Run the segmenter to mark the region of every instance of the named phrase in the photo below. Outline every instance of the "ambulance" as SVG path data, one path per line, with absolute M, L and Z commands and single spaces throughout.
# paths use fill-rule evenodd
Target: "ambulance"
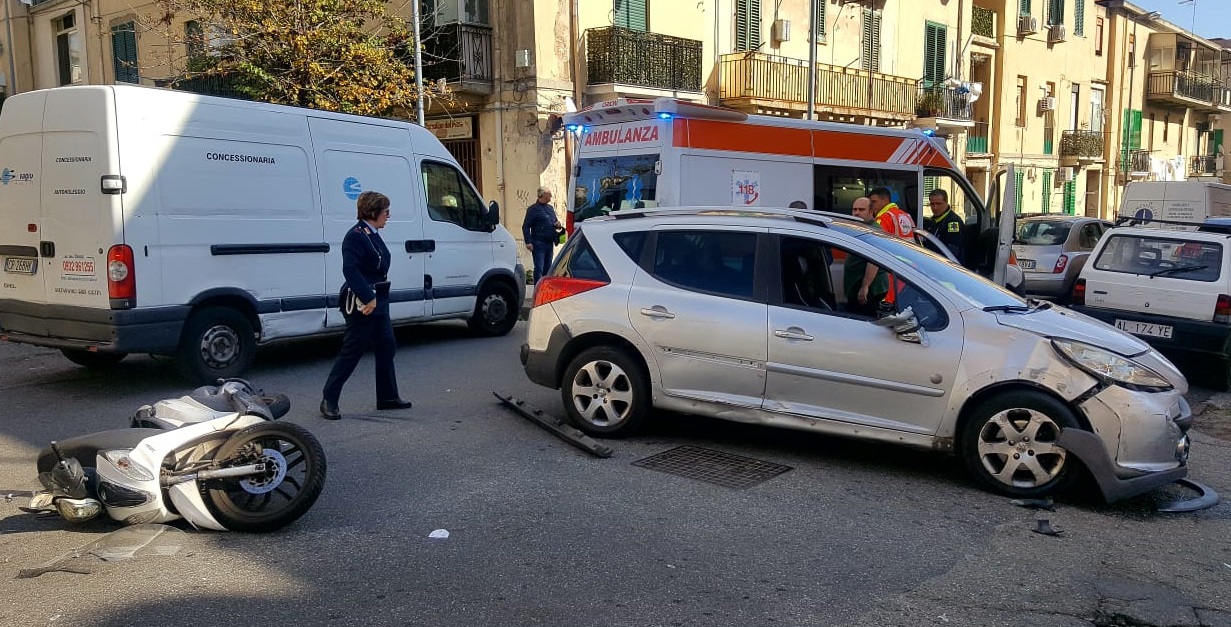
M 953 210 L 964 219 L 969 233 L 965 265 L 973 267 L 994 263 L 997 239 L 995 217 L 961 173 L 940 140 L 919 129 L 885 128 L 746 114 L 741 111 L 666 98 L 604 101 L 563 117 L 564 126 L 576 140 L 567 201 L 567 228 L 593 217 L 629 209 L 676 206 L 799 207 L 850 215 L 852 202 L 879 187 L 888 187 L 896 204 L 922 225 L 927 193 L 936 188 L 947 191 Z

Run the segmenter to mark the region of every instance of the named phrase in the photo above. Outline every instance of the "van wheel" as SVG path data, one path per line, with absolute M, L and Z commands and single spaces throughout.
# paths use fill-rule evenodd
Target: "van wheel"
M 520 313 L 520 303 L 515 303 L 516 295 L 515 290 L 504 283 L 489 281 L 480 291 L 474 312 L 468 322 L 472 331 L 479 335 L 491 337 L 505 335 L 514 328 Z
M 192 314 L 185 326 L 176 357 L 176 367 L 186 379 L 197 384 L 211 384 L 222 378 L 239 377 L 253 361 L 256 346 L 253 328 L 247 319 L 237 311 L 223 307 L 209 307 Z
M 1034 498 L 1054 495 L 1065 490 L 1075 479 L 1078 460 L 1057 444 L 1062 428 L 1078 428 L 1077 419 L 1066 405 L 1053 397 L 1035 391 L 1019 390 L 996 395 L 980 404 L 964 427 L 962 452 L 967 468 L 976 479 L 992 491 L 1015 497 Z
M 61 349 L 62 354 L 71 362 L 80 366 L 92 369 L 104 369 L 116 365 L 126 357 L 128 353 L 120 352 L 94 352 L 76 349 Z
M 614 347 L 598 346 L 584 350 L 567 365 L 560 387 L 568 419 L 578 428 L 591 435 L 616 438 L 624 437 L 636 431 L 646 419 L 651 409 L 648 379 L 641 364 L 625 351 Z

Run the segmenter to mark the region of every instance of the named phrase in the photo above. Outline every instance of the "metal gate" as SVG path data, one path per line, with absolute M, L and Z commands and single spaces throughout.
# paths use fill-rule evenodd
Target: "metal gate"
M 477 189 L 482 190 L 482 183 L 477 139 L 459 139 L 457 140 L 443 140 L 443 144 L 449 152 L 458 162 L 463 170 L 474 183 Z

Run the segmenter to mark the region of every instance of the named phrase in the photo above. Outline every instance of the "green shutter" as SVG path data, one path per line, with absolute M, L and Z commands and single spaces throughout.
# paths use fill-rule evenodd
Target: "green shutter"
M 648 27 L 646 4 L 647 0 L 614 0 L 614 25 L 620 27 L 641 31 L 646 31 Z
M 1076 199 L 1076 181 L 1069 181 L 1064 184 L 1064 201 L 1063 209 L 1066 214 L 1073 215 L 1075 214 Z
M 860 61 L 862 70 L 873 72 L 879 72 L 879 65 L 881 22 L 881 11 L 864 7 L 863 12 Z
M 1031 0 L 1020 0 L 1019 11 L 1019 15 L 1023 16 L 1027 16 L 1031 15 Z
M 1087 0 L 1075 0 L 1075 12 L 1074 35 L 1077 36 L 1084 36 L 1085 6 Z
M 1208 154 L 1215 155 L 1223 154 L 1223 129 L 1218 129 L 1213 131 L 1212 132 L 1212 142 L 1211 149 Z
M 931 87 L 944 81 L 946 73 L 947 26 L 928 21 L 925 25 L 925 49 L 923 78 L 925 87 Z
M 828 0 L 814 0 L 816 8 L 816 36 L 813 42 L 821 42 L 825 41 L 827 36 L 826 21 L 826 7 Z
M 925 176 L 924 179 L 923 195 L 926 200 L 928 194 L 939 187 L 939 177 L 935 176 Z
M 1025 213 L 1023 204 L 1025 173 L 1022 169 L 1018 169 L 1015 173 L 1015 204 L 1017 214 Z
M 761 43 L 761 5 L 760 0 L 736 0 L 736 51 L 748 51 L 758 49 Z
M 1120 148 L 1122 164 L 1121 169 L 1127 172 L 1130 158 L 1129 152 L 1140 148 L 1142 120 L 1142 111 L 1134 109 L 1124 109 L 1123 114 Z
M 136 40 L 135 35 L 135 22 L 129 22 L 112 27 L 113 64 L 116 82 L 139 83 L 139 77 Z
M 1050 213 L 1050 203 L 1052 188 L 1052 181 L 1053 171 L 1049 168 L 1043 168 L 1043 186 L 1041 207 L 1042 213 Z
M 1049 5 L 1047 19 L 1048 25 L 1063 24 L 1064 22 L 1064 0 L 1049 0 Z

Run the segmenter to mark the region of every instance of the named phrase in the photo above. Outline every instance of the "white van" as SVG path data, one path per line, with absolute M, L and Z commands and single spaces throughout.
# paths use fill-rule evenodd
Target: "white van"
M 4 101 L 0 129 L 0 340 L 58 348 L 75 364 L 107 366 L 134 352 L 175 355 L 178 368 L 194 382 L 239 375 L 251 362 L 256 345 L 279 339 L 342 331 L 345 323 L 336 305 L 342 282 L 340 240 L 356 219 L 355 200 L 362 190 L 377 190 L 391 198 L 391 217 L 381 235 L 396 256 L 391 266 L 391 311 L 395 324 L 453 318 L 466 319 L 479 335 L 504 335 L 515 325 L 526 286 L 513 237 L 499 223 L 496 207 L 488 208 L 453 158 L 430 132 L 414 124 L 135 86 L 65 87 L 19 94 Z
M 1118 212 L 1118 221 L 1123 224 L 1153 226 L 1176 230 L 1194 230 L 1207 219 L 1231 217 L 1231 185 L 1198 181 L 1140 181 L 1127 184 Z

